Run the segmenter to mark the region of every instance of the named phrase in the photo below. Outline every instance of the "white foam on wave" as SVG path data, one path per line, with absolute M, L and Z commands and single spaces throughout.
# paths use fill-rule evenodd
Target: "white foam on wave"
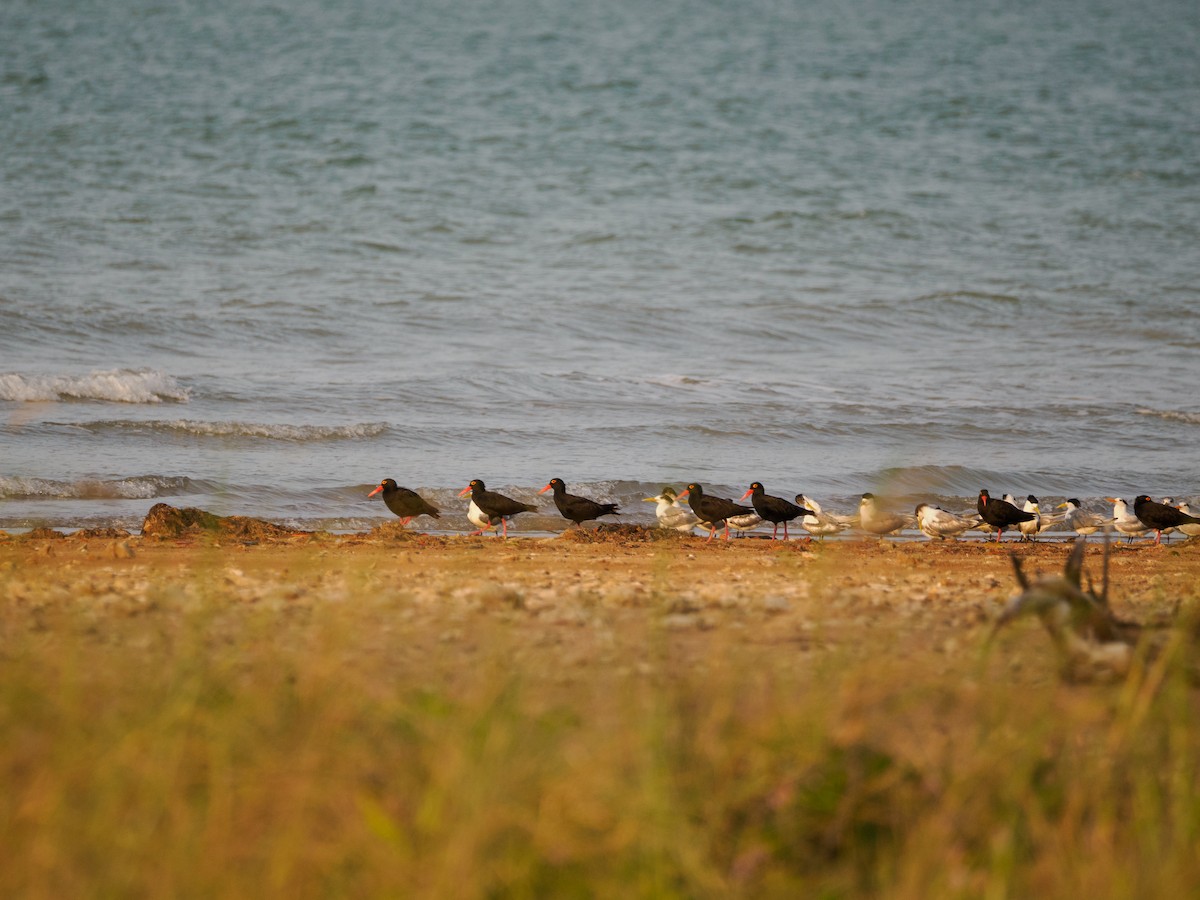
M 189 481 L 186 477 L 152 475 L 110 480 L 86 478 L 74 481 L 61 481 L 49 479 L 0 476 L 0 499 L 32 499 L 43 500 L 66 499 L 98 500 L 111 499 L 146 499 L 176 495 L 187 488 Z
M 1187 424 L 1200 425 L 1200 413 L 1191 413 L 1179 411 L 1161 410 L 1156 410 L 1146 408 L 1136 410 L 1139 415 L 1156 417 L 1168 421 L 1181 422 Z
M 53 402 L 67 400 L 86 400 L 137 404 L 160 403 L 164 401 L 186 403 L 190 393 L 173 377 L 157 370 L 145 369 L 134 370 L 118 369 L 107 371 L 95 371 L 86 375 L 31 375 L 19 373 L 0 373 L 0 400 L 23 402 Z
M 246 437 L 295 442 L 368 438 L 386 433 L 390 429 L 386 423 L 361 423 L 337 426 L 277 424 L 268 424 L 227 421 L 176 420 L 172 421 L 128 423 L 133 427 L 153 429 L 205 437 Z

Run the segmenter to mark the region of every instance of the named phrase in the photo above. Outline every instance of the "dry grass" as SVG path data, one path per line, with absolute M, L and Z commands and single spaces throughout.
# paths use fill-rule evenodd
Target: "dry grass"
M 1200 887 L 1200 734 L 1197 695 L 1175 664 L 1192 650 L 1183 645 L 1118 686 L 1072 687 L 1058 683 L 1049 644 L 1035 622 L 1019 623 L 983 652 L 992 619 L 1011 589 L 1006 556 L 984 546 L 773 546 L 764 542 L 646 544 L 375 538 L 280 546 L 181 546 L 99 540 L 0 542 L 0 897 L 677 896 L 1193 896 Z M 1197 600 L 1196 548 L 1118 552 L 1113 573 L 1121 614 L 1156 621 Z M 1064 548 L 1029 549 L 1029 568 L 1061 566 Z

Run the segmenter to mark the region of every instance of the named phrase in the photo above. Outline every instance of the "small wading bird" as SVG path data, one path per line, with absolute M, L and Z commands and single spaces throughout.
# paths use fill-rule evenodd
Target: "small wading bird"
M 1200 536 L 1200 525 L 1194 524 L 1185 524 L 1179 526 L 1179 531 L 1190 537 Z M 1178 505 L 1178 509 L 1187 515 L 1192 516 L 1196 515 L 1191 510 L 1187 502 Z
M 1127 543 L 1131 543 L 1134 537 L 1145 534 L 1150 528 L 1141 522 L 1134 513 L 1130 511 L 1125 500 L 1121 498 L 1105 498 L 1113 504 L 1114 528 L 1127 537 Z
M 859 528 L 880 537 L 897 532 L 905 528 L 911 528 L 916 526 L 916 520 L 914 516 L 887 512 L 881 509 L 876 501 L 876 497 L 871 493 L 864 493 L 860 499 L 859 512 Z
M 1004 625 L 1026 615 L 1037 614 L 1051 639 L 1059 658 L 1060 672 L 1065 680 L 1076 682 L 1123 678 L 1129 671 L 1135 647 L 1142 633 L 1142 626 L 1117 619 L 1108 605 L 1108 577 L 1109 543 L 1106 535 L 1101 591 L 1098 595 L 1090 586 L 1085 590 L 1082 583 L 1085 537 L 1077 537 L 1061 576 L 1043 577 L 1032 583 L 1023 573 L 1020 561 L 1015 554 L 1010 554 L 1016 578 L 1022 592 L 1009 603 L 995 624 L 989 644 Z
M 922 503 L 916 507 L 916 517 L 919 529 L 931 538 L 939 540 L 957 539 L 959 535 L 978 526 L 980 520 L 978 515 L 966 516 L 959 516 L 932 504 Z
M 759 482 L 755 481 L 740 499 L 744 501 L 747 497 L 751 498 L 752 506 L 761 519 L 772 523 L 773 527 L 772 539 L 776 539 L 779 525 L 783 523 L 785 540 L 789 540 L 788 529 L 788 522 L 802 515 L 812 515 L 813 511 L 797 505 L 785 499 L 766 494 L 763 485 Z
M 698 520 L 693 512 L 680 504 L 674 490 L 668 486 L 664 486 L 660 494 L 654 497 L 644 498 L 644 502 L 657 502 L 655 513 L 659 527 L 670 528 L 683 533 L 691 533 L 698 524 Z
M 1162 534 L 1169 529 L 1176 528 L 1187 525 L 1200 525 L 1200 519 L 1187 514 L 1172 506 L 1152 500 L 1148 495 L 1139 495 L 1134 502 L 1134 515 L 1145 527 L 1156 531 L 1155 545 L 1160 544 Z
M 1027 496 L 1023 506 L 1023 511 L 1035 513 L 1035 520 L 1019 523 L 1018 528 L 1023 536 L 1022 540 L 1033 541 L 1038 534 L 1062 522 L 1065 516 L 1057 513 L 1043 513 L 1040 508 L 1040 504 L 1038 498 L 1032 494 Z
M 471 535 L 477 535 L 490 528 L 501 527 L 503 537 L 507 537 L 507 520 L 522 512 L 536 512 L 537 508 L 492 491 L 487 490 L 483 480 L 474 479 L 460 492 L 459 496 L 471 495 L 471 506 L 477 510 L 476 516 L 468 509 L 468 518 L 480 528 Z M 480 522 L 487 522 L 486 526 Z
M 407 526 L 412 518 L 422 515 L 427 515 L 435 519 L 440 517 L 440 511 L 410 489 L 398 486 L 393 478 L 386 478 L 368 495 L 368 499 L 382 492 L 384 502 L 389 510 L 401 519 L 401 525 Z
M 1057 508 L 1066 508 L 1064 523 L 1078 534 L 1084 536 L 1095 533 L 1103 528 L 1111 528 L 1115 521 L 1113 517 L 1103 515 L 1082 509 L 1080 502 L 1077 498 L 1070 498 Z
M 617 503 L 600 503 L 584 497 L 567 493 L 564 482 L 559 478 L 554 478 L 538 492 L 540 494 L 552 489 L 554 504 L 562 516 L 578 526 L 584 521 L 596 519 L 604 515 L 619 515 Z
M 729 526 L 728 522 L 729 518 L 755 514 L 753 509 L 736 504 L 730 499 L 705 494 L 700 484 L 690 483 L 678 499 L 688 498 L 689 505 L 701 523 L 710 530 L 707 541 L 711 541 L 720 527 L 725 526 L 725 539 L 729 541 Z
M 801 525 L 811 534 L 821 539 L 828 535 L 836 534 L 853 526 L 858 517 L 847 516 L 824 512 L 818 502 L 801 494 L 797 494 L 794 499 L 797 504 L 812 511 L 801 520 Z
M 1004 530 L 1020 523 L 1035 520 L 1035 514 L 1019 509 L 1007 501 L 991 498 L 987 489 L 981 490 L 977 504 L 977 510 L 984 522 L 997 530 L 996 542 L 1000 542 Z

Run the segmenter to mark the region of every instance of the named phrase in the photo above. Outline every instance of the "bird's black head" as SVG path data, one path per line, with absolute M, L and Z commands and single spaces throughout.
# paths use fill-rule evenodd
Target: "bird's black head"
M 385 478 L 380 482 L 380 487 L 386 489 L 394 488 L 397 486 L 397 482 L 391 478 Z
M 1134 500 L 1135 507 L 1142 504 L 1152 502 L 1150 495 L 1138 495 Z
M 1038 498 L 1034 495 L 1031 494 L 1027 496 L 1027 502 L 1034 504 L 1039 504 Z
M 661 496 L 668 500 L 672 500 L 676 498 L 676 494 L 673 488 L 669 486 L 664 486 L 661 491 Z
M 861 499 L 866 500 L 874 501 L 875 497 L 873 493 L 868 492 L 863 494 Z
M 750 485 L 750 490 L 756 492 L 763 491 L 764 489 L 763 485 L 760 482 L 756 481 Z
M 990 495 L 988 489 L 982 489 L 980 492 L 980 499 L 986 501 L 990 499 Z
M 1072 504 L 1077 507 L 1081 506 L 1080 500 L 1077 498 L 1069 498 L 1067 501 L 1068 504 Z

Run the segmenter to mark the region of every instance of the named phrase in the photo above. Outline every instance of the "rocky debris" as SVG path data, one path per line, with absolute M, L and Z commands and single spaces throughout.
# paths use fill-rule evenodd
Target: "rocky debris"
M 164 503 L 154 504 L 143 521 L 141 532 L 144 538 L 171 539 L 206 534 L 238 540 L 281 540 L 309 533 L 290 529 L 256 518 L 241 516 L 221 516 L 196 508 L 176 508 Z
M 66 534 L 51 528 L 45 527 L 38 527 L 32 529 L 24 535 L 26 540 L 32 540 L 49 539 L 54 540 L 66 538 Z
M 73 538 L 84 539 L 105 539 L 118 540 L 130 537 L 130 532 L 120 527 L 98 527 L 96 528 L 87 528 L 78 530 L 71 535 Z

